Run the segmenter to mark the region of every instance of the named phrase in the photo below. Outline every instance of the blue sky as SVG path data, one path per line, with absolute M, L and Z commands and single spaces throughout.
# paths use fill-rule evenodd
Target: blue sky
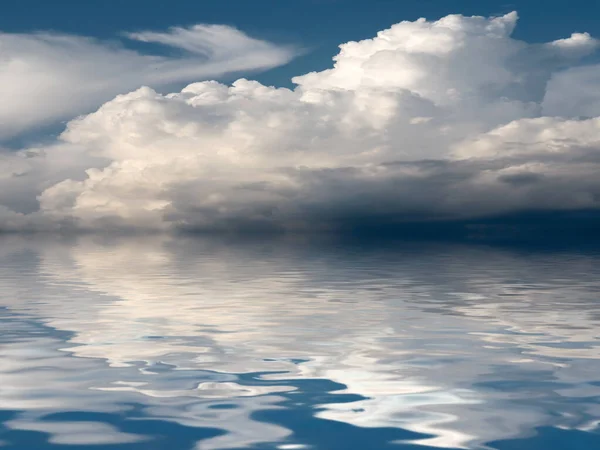
M 313 70 L 322 70 L 329 67 L 340 43 L 372 37 L 375 33 L 403 20 L 414 20 L 422 16 L 432 20 L 449 14 L 480 15 L 486 16 L 502 14 L 515 10 L 519 12 L 520 21 L 513 37 L 531 42 L 544 42 L 568 36 L 573 32 L 586 31 L 596 36 L 600 35 L 600 2 L 592 0 L 529 0 L 508 2 L 503 0 L 295 0 L 56 0 L 3 0 L 0 18 L 0 30 L 6 32 L 28 32 L 40 30 L 51 30 L 104 38 L 114 38 L 118 32 L 152 29 L 163 29 L 170 26 L 212 23 L 232 25 L 253 36 L 280 43 L 290 43 L 307 49 L 306 54 L 283 66 L 252 77 L 264 83 L 290 87 L 290 77 Z

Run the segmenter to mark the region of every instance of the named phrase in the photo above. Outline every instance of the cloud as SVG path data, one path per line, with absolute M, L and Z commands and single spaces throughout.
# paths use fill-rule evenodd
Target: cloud
M 173 28 L 166 32 L 149 32 L 131 33 L 124 35 L 129 41 L 160 45 L 171 50 L 173 54 L 156 54 L 125 48 L 120 41 L 103 41 L 81 36 L 53 33 L 19 34 L 0 33 L 0 133 L 0 139 L 5 139 L 36 127 L 72 117 L 81 113 L 89 112 L 116 95 L 137 88 L 143 84 L 157 87 L 215 77 L 230 73 L 267 69 L 289 62 L 293 55 L 293 50 L 252 38 L 231 27 L 218 25 L 197 25 L 189 28 Z
M 338 229 L 365 223 L 396 223 L 405 221 L 467 219 L 535 210 L 597 209 L 600 203 L 599 151 L 600 120 L 573 79 L 584 70 L 589 87 L 596 86 L 598 66 L 583 66 L 580 59 L 598 50 L 598 41 L 584 33 L 543 44 L 530 44 L 511 38 L 518 16 L 514 13 L 492 18 L 451 15 L 435 21 L 402 22 L 370 39 L 342 44 L 331 69 L 295 77 L 296 89 L 273 88 L 243 78 L 228 86 L 212 81 L 195 83 L 166 96 L 146 86 L 115 98 L 88 115 L 71 120 L 57 142 L 44 148 L 28 149 L 6 158 L 0 192 L 11 192 L 0 199 L 6 207 L 0 214 L 5 229 L 73 227 L 88 229 L 126 228 L 159 230 Z M 170 45 L 199 53 L 214 40 L 211 33 L 195 41 L 196 30 L 133 34 L 136 39 Z M 221 55 L 237 54 L 240 44 L 234 38 Z
M 578 116 L 587 117 L 596 117 L 600 116 L 600 93 L 597 88 L 600 84 L 600 65 L 590 65 L 581 67 L 575 67 L 558 73 L 553 76 L 548 85 L 546 95 L 542 104 L 544 115 L 562 115 L 570 117 Z

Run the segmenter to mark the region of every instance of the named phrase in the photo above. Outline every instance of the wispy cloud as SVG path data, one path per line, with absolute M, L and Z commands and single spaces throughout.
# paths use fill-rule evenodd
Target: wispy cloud
M 0 140 L 58 120 L 69 119 L 78 114 L 89 112 L 114 96 L 147 85 L 157 88 L 174 83 L 186 82 L 218 77 L 229 73 L 262 70 L 285 64 L 294 56 L 294 49 L 252 38 L 234 28 L 218 25 L 197 25 L 189 28 L 173 28 L 165 32 L 151 32 L 129 33 L 125 35 L 128 40 L 158 44 L 177 50 L 177 55 L 160 55 L 126 48 L 121 41 L 103 41 L 82 36 L 52 33 L 18 34 L 0 33 Z

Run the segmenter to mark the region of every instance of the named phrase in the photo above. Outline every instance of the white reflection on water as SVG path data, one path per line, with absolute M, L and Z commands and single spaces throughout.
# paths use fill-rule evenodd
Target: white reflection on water
M 17 328 L 0 347 L 0 408 L 24 411 L 8 427 L 48 431 L 56 442 L 94 443 L 99 432 L 107 442 L 128 442 L 136 436 L 120 433 L 104 424 L 84 423 L 69 437 L 65 422 L 39 422 L 39 417 L 54 411 L 117 411 L 125 409 L 127 401 L 143 403 L 151 416 L 185 425 L 217 428 L 227 432 L 201 444 L 203 448 L 230 448 L 264 442 L 283 442 L 292 430 L 251 417 L 257 411 L 280 408 L 281 394 L 296 391 L 294 380 L 327 379 L 347 387 L 339 392 L 364 396 L 356 401 L 323 404 L 314 415 L 363 427 L 396 427 L 433 436 L 417 442 L 429 446 L 475 448 L 491 441 L 532 435 L 537 427 L 549 426 L 590 431 L 598 427 L 600 385 L 599 323 L 600 257 L 576 252 L 533 253 L 454 245 L 405 245 L 394 248 L 325 245 L 321 243 L 266 240 L 262 242 L 217 242 L 205 239 L 129 238 L 114 241 L 88 237 L 71 242 L 9 238 L 3 239 L 0 303 L 16 328 L 31 320 L 57 331 L 53 334 Z M 266 372 L 257 386 L 240 385 L 236 374 Z M 217 403 L 233 403 L 237 408 L 213 409 Z

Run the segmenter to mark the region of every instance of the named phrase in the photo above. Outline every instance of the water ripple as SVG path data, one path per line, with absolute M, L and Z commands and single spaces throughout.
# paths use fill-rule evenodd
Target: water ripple
M 118 449 L 195 449 L 268 448 L 371 449 L 422 446 L 433 448 L 563 449 L 599 447 L 600 389 L 600 255 L 591 251 L 532 251 L 464 245 L 398 244 L 384 247 L 286 239 L 254 241 L 151 237 L 113 239 L 85 237 L 74 240 L 4 237 L 0 249 L 0 387 L 0 446 L 10 449 L 53 449 L 71 446 Z

